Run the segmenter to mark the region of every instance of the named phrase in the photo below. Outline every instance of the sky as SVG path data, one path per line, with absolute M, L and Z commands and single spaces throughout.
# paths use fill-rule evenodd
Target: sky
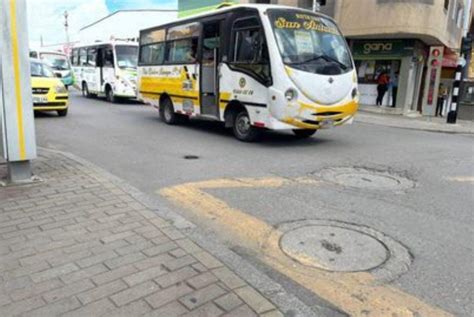
M 177 0 L 26 0 L 27 4 L 28 20 L 29 38 L 31 47 L 40 47 L 42 36 L 44 45 L 52 45 L 66 42 L 66 35 L 64 27 L 64 11 L 68 11 L 70 41 L 74 41 L 80 28 L 98 20 L 118 10 L 127 9 L 177 9 Z

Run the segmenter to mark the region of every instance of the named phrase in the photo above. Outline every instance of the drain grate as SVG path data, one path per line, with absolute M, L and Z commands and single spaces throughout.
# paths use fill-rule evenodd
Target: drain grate
M 338 168 L 331 168 L 323 170 L 320 174 L 321 178 L 327 181 L 348 187 L 373 190 L 380 190 L 384 191 L 395 190 L 402 190 L 412 188 L 416 185 L 412 180 L 392 172 L 358 167 L 340 167 Z
M 199 156 L 195 155 L 184 155 L 183 158 L 187 160 L 196 160 L 200 158 Z

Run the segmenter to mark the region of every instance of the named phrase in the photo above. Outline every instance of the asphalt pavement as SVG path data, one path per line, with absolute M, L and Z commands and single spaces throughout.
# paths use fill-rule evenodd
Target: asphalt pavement
M 465 134 L 445 134 L 360 123 L 318 132 L 312 139 L 298 140 L 290 133 L 268 132 L 259 143 L 241 143 L 217 122 L 192 121 L 182 126 L 168 126 L 160 122 L 156 109 L 134 102 L 109 103 L 101 99 L 86 99 L 72 92 L 70 112 L 65 119 L 52 114 L 38 114 L 35 119 L 39 146 L 70 152 L 92 162 L 143 191 L 160 199 L 171 208 L 199 225 L 309 305 L 329 316 L 353 312 L 354 303 L 331 290 L 331 285 L 341 282 L 353 295 L 360 291 L 359 302 L 378 301 L 369 292 L 344 279 L 362 271 L 368 272 L 371 284 L 384 286 L 379 291 L 389 297 L 397 290 L 394 300 L 420 302 L 458 316 L 470 316 L 474 310 L 473 299 L 474 258 L 472 247 L 474 240 L 473 220 L 474 136 Z M 308 283 L 282 263 L 272 261 L 276 254 L 260 255 L 272 249 L 250 241 L 261 230 L 263 236 L 271 236 L 274 229 L 279 229 L 281 250 L 298 265 L 303 265 L 317 282 Z M 315 236 L 313 227 L 335 229 L 327 237 Z M 325 241 L 320 249 L 312 247 L 315 241 Z M 317 270 L 326 272 L 321 278 Z M 230 218 L 222 210 L 233 214 Z

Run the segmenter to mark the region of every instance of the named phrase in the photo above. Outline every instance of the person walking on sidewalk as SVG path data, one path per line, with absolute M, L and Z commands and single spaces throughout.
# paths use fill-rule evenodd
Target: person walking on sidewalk
M 445 101 L 447 98 L 447 90 L 442 83 L 439 86 L 437 102 L 435 114 L 436 118 L 439 114 L 440 117 L 443 117 L 443 108 Z
M 389 83 L 390 82 L 390 78 L 385 70 L 378 76 L 377 81 L 377 89 L 378 95 L 376 101 L 376 105 L 381 106 L 386 92 L 387 92 Z
M 392 89 L 392 108 L 395 108 L 396 106 L 397 99 L 398 87 L 399 74 L 397 71 L 394 75 L 393 79 L 390 82 Z

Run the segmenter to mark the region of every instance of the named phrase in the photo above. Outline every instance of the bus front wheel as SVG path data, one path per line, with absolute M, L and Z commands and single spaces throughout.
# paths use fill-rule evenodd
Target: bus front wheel
M 247 111 L 243 110 L 239 112 L 234 116 L 233 131 L 234 135 L 238 140 L 246 142 L 252 142 L 257 140 L 261 134 L 261 130 L 251 125 L 251 122 Z
M 112 102 L 110 103 L 114 103 L 117 102 L 117 98 L 114 93 L 112 88 L 109 86 L 107 86 L 106 93 L 106 97 L 107 101 Z
M 170 99 L 168 98 L 164 98 L 160 103 L 159 111 L 160 113 L 160 117 L 163 122 L 169 125 L 174 125 L 178 123 L 179 119 L 178 115 L 174 112 L 174 108 L 172 103 Z
M 301 130 L 295 129 L 293 132 L 297 138 L 308 138 L 314 135 L 317 131 L 318 130 L 306 129 L 299 129 Z

